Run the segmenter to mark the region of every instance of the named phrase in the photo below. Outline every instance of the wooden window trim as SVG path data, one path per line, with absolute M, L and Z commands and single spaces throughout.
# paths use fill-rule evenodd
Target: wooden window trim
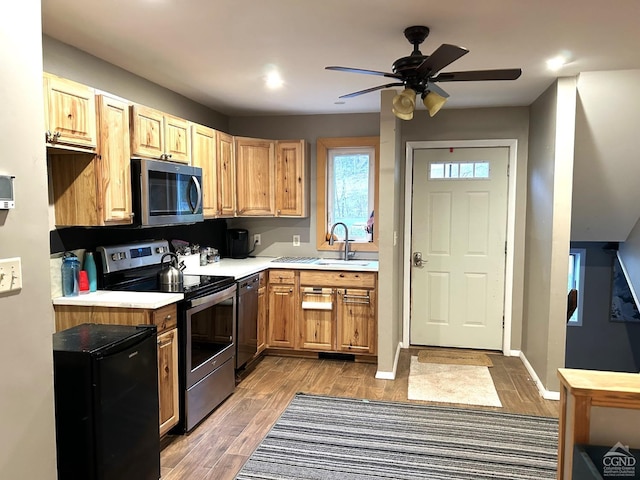
M 326 231 L 327 199 L 326 177 L 327 173 L 327 158 L 328 150 L 335 148 L 362 147 L 373 148 L 375 152 L 374 197 L 374 209 L 376 216 L 372 242 L 361 243 L 351 242 L 350 251 L 361 252 L 378 252 L 378 235 L 379 225 L 377 219 L 379 196 L 379 158 L 380 154 L 379 137 L 374 136 L 370 137 L 359 137 L 317 138 L 316 166 L 317 170 L 316 189 L 316 244 L 317 250 L 330 251 L 343 251 L 345 242 L 335 242 L 333 246 L 329 245 L 327 238 L 329 232 Z

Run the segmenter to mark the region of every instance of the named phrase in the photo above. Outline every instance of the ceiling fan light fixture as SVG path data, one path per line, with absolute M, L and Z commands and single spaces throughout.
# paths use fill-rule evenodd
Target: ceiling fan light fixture
M 399 94 L 394 97 L 392 103 L 393 106 L 392 111 L 395 116 L 403 120 L 410 120 L 413 118 L 413 114 L 415 107 L 416 91 L 407 87 Z
M 447 99 L 444 97 L 434 92 L 430 91 L 423 97 L 423 103 L 427 109 L 431 118 L 442 108 L 445 103 Z

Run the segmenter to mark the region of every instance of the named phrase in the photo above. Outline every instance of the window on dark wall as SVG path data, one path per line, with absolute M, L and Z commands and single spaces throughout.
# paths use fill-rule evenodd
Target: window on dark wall
M 586 249 L 571 248 L 569 258 L 569 270 L 567 290 L 568 300 L 568 313 L 570 313 L 567 324 L 571 326 L 582 326 L 582 319 L 584 292 L 584 284 L 586 253 Z

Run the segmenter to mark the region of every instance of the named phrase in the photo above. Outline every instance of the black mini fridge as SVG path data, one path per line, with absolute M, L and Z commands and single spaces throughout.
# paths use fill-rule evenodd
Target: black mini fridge
M 53 340 L 55 404 L 58 480 L 159 480 L 160 474 L 159 413 L 156 326 L 132 326 L 83 324 L 54 334 Z

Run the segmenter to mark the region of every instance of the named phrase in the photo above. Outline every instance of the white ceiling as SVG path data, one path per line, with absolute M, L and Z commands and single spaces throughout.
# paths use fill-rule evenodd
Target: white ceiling
M 427 25 L 432 32 L 419 49 L 427 56 L 444 42 L 469 48 L 469 53 L 442 71 L 454 71 L 522 67 L 523 74 L 517 81 L 441 83 L 451 97 L 444 108 L 530 105 L 559 75 L 574 75 L 583 71 L 640 69 L 640 0 L 631 0 L 413 0 L 42 0 L 43 29 L 44 33 L 228 115 L 299 114 L 369 112 L 380 111 L 380 94 L 371 93 L 336 103 L 340 95 L 390 82 L 382 77 L 323 70 L 325 66 L 334 65 L 389 71 L 394 60 L 410 54 L 412 47 L 402 33 L 410 25 Z M 278 66 L 286 86 L 276 91 L 266 89 L 263 79 L 270 65 Z M 572 60 L 559 74 L 547 70 L 545 60 L 564 51 L 570 54 Z

